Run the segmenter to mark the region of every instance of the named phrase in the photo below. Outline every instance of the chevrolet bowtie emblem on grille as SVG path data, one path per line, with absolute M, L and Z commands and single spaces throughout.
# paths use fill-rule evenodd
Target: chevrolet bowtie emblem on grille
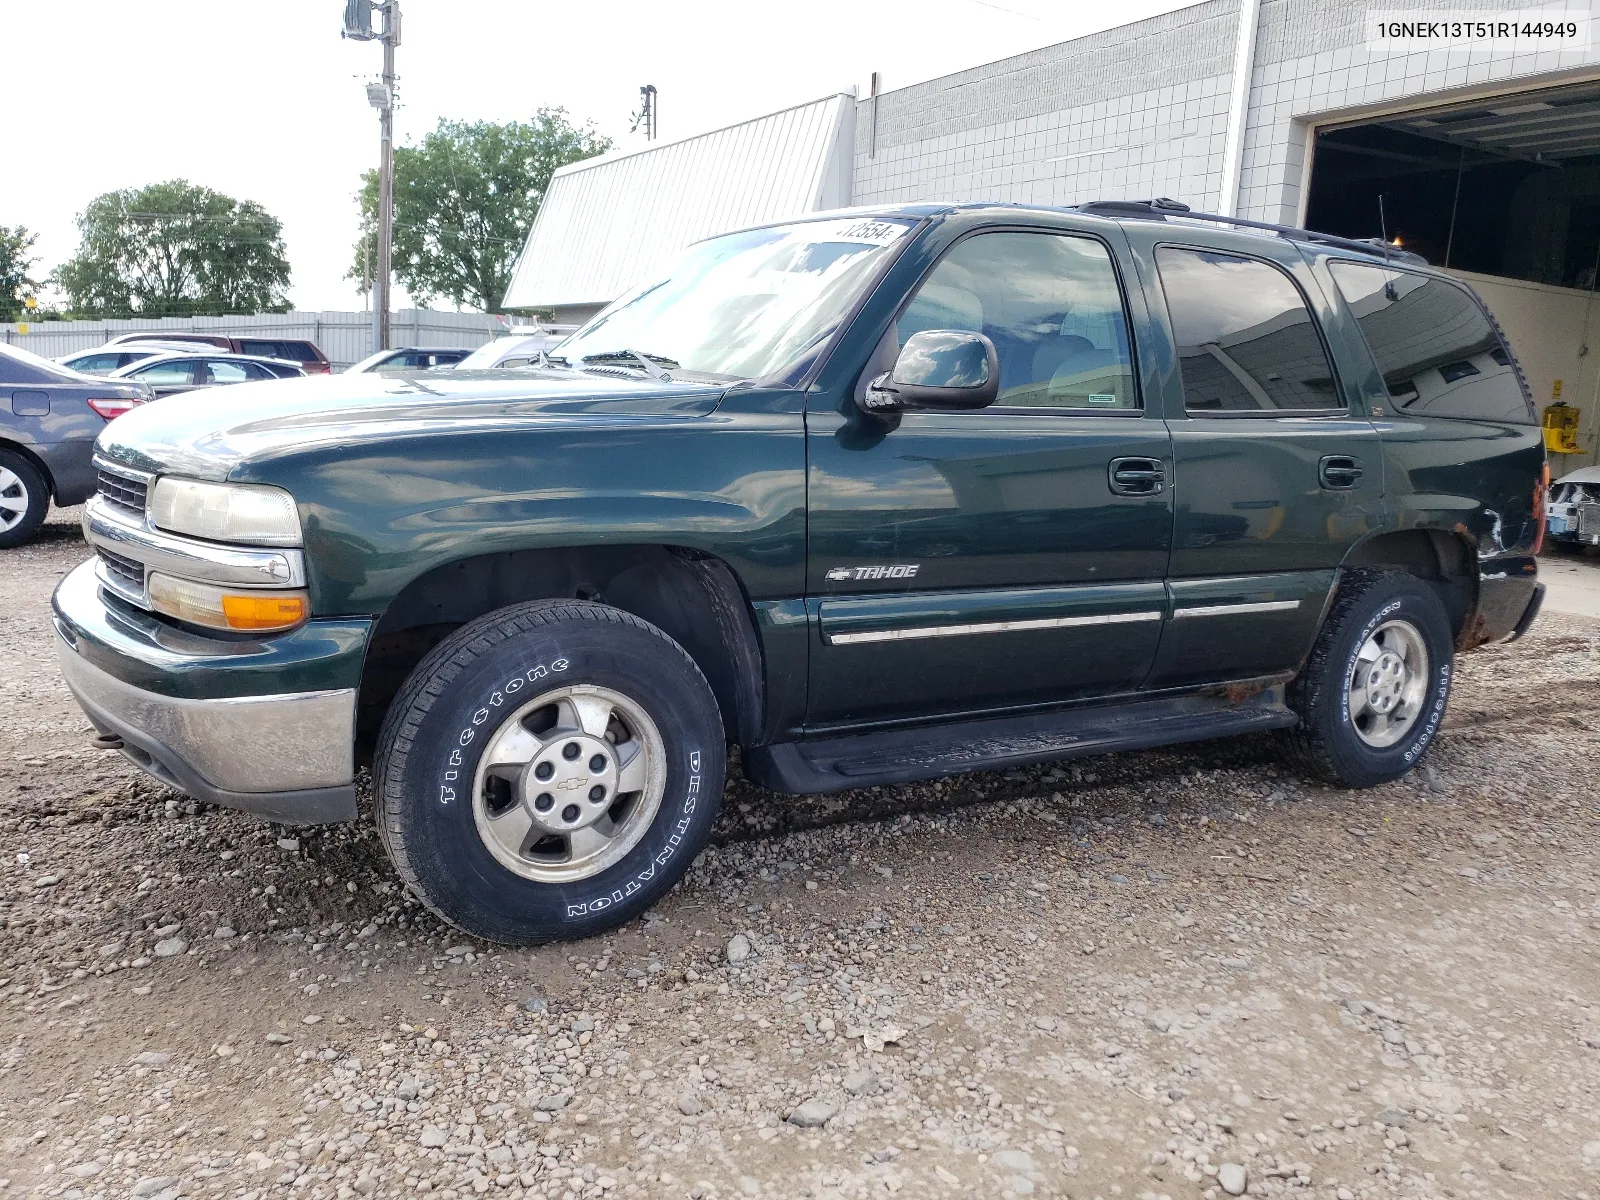
M 899 564 L 897 565 L 875 565 L 856 567 L 838 567 L 827 570 L 824 578 L 830 582 L 889 579 L 908 579 L 916 577 L 920 564 Z

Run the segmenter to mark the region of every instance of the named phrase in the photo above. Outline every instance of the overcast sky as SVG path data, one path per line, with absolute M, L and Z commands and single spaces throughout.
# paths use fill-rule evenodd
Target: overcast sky
M 24 225 L 38 234 L 36 277 L 51 270 L 77 248 L 75 217 L 99 193 L 178 177 L 262 204 L 282 221 L 292 270 L 291 301 L 301 309 L 360 309 L 363 300 L 343 277 L 358 227 L 355 198 L 360 173 L 377 159 L 377 121 L 360 85 L 379 71 L 381 47 L 339 38 L 343 0 L 272 0 L 271 4 L 206 0 L 0 0 L 6 47 L 5 165 L 0 174 L 0 225 Z M 642 143 L 627 130 L 641 83 L 658 86 L 662 139 L 690 135 L 857 85 L 864 96 L 872 70 L 892 89 L 1184 6 L 1179 0 L 932 0 L 889 6 L 843 0 L 594 2 L 507 0 L 404 0 L 396 142 L 415 141 L 443 118 L 502 121 L 527 118 L 538 106 L 561 106 L 626 147 Z

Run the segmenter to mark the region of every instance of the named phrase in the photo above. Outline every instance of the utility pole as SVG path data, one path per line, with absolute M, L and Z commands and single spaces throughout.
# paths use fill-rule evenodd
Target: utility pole
M 393 117 L 395 86 L 395 48 L 400 43 L 401 23 L 399 0 L 346 0 L 343 36 L 357 40 L 381 40 L 383 47 L 383 63 L 381 83 L 367 85 L 368 102 L 380 112 L 380 139 L 377 266 L 372 291 L 374 352 L 389 348 L 391 289 L 393 203 Z M 372 30 L 371 20 L 374 10 L 382 16 L 382 31 Z

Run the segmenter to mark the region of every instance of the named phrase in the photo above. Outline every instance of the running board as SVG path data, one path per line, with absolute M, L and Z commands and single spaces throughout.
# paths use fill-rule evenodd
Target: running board
M 1043 761 L 1162 746 L 1292 726 L 1299 718 L 1285 706 L 1284 685 L 1275 683 L 1240 697 L 1237 688 L 1173 697 L 932 726 L 926 726 L 750 748 L 743 755 L 745 777 L 771 790 L 789 794 L 813 794 L 913 781 L 974 771 L 999 769 Z

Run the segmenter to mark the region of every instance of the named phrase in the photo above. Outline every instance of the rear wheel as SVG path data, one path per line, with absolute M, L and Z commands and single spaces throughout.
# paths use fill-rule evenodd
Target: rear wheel
M 1291 759 L 1310 775 L 1354 787 L 1366 787 L 1397 778 L 1415 765 L 1433 741 L 1446 708 L 1453 667 L 1453 640 L 1448 618 L 1438 596 L 1423 582 L 1403 572 L 1358 571 L 1348 573 L 1305 667 L 1289 687 L 1289 704 L 1300 716 L 1299 724 L 1279 735 Z
M 525 944 L 596 934 L 641 913 L 669 890 L 703 846 L 720 801 L 726 757 L 720 715 L 708 684 L 686 652 L 661 630 L 618 609 L 585 601 L 542 601 L 510 607 L 473 622 L 446 639 L 418 666 L 393 704 L 379 738 L 377 782 L 379 829 L 402 877 L 432 910 L 464 931 L 495 941 Z
M 0 548 L 16 547 L 31 538 L 42 524 L 48 512 L 50 499 L 48 486 L 38 469 L 26 458 L 12 451 L 0 449 Z

